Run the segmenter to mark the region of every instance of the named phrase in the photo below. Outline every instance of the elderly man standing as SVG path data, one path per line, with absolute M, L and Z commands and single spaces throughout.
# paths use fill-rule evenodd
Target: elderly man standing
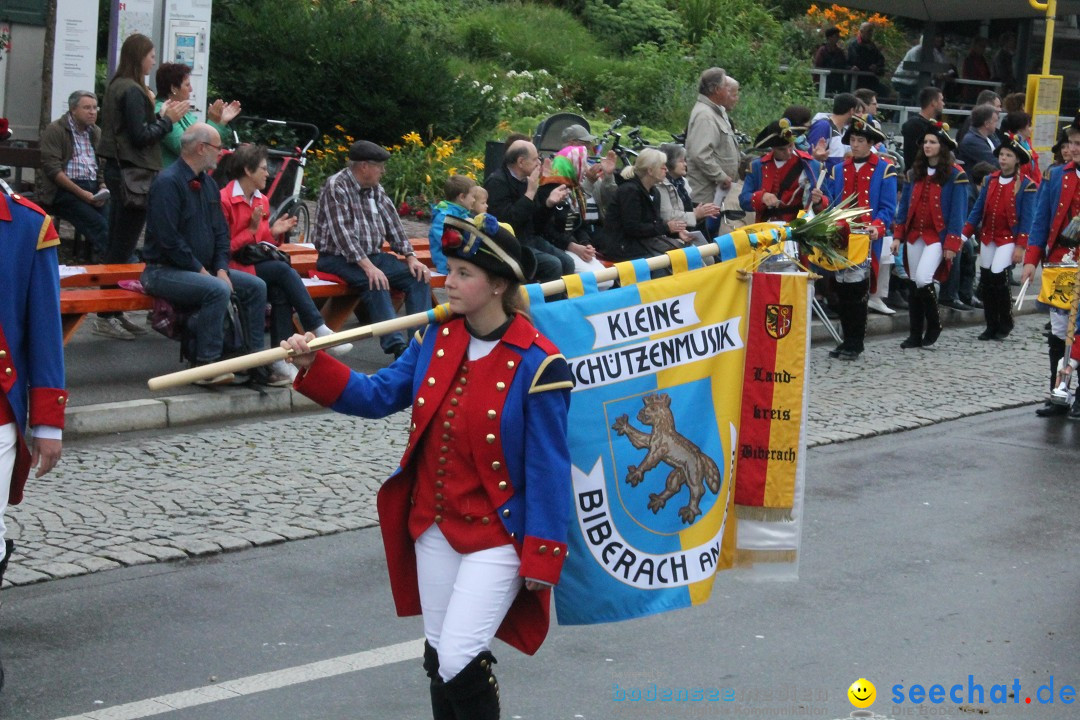
M 31 468 L 37 467 L 36 478 L 51 470 L 60 459 L 66 402 L 64 359 L 59 299 L 59 279 L 57 261 L 58 236 L 50 219 L 40 208 L 17 195 L 8 196 L 0 191 L 0 307 L 0 554 L 0 582 L 3 577 L 14 548 L 14 542 L 7 537 L 3 516 L 8 504 L 18 504 L 23 499 L 23 489 Z M 0 689 L 3 685 L 3 669 L 0 665 Z M 23 433 L 28 426 L 31 430 L 29 438 Z
M 197 123 L 188 128 L 180 138 L 181 158 L 157 176 L 150 188 L 147 213 L 148 220 L 143 255 L 147 264 L 140 279 L 147 293 L 186 308 L 198 307 L 193 365 L 205 365 L 219 360 L 223 354 L 225 321 L 232 294 L 236 296 L 245 319 L 247 351 L 254 352 L 264 347 L 266 284 L 253 274 L 229 269 L 230 236 L 220 204 L 220 190 L 208 171 L 215 169 L 222 142 L 216 129 L 205 123 Z M 257 383 L 278 386 L 290 384 L 289 378 L 257 367 L 250 378 Z M 233 373 L 224 373 L 196 383 L 203 385 L 230 384 L 238 379 Z
M 417 258 L 407 237 L 393 202 L 379 183 L 390 153 L 376 143 L 360 140 L 350 145 L 348 166 L 328 179 L 319 196 L 312 239 L 319 253 L 316 269 L 341 277 L 349 286 L 360 289 L 371 322 L 388 321 L 396 316 L 390 295 L 391 288 L 404 292 L 406 309 L 411 315 L 431 308 L 428 270 Z M 380 343 L 383 351 L 396 359 L 406 350 L 408 340 L 401 332 L 381 336 Z M 404 262 L 382 249 L 384 241 L 397 253 L 405 256 Z
M 722 197 L 731 189 L 733 181 L 737 176 L 740 159 L 740 151 L 734 135 L 734 127 L 729 114 L 739 100 L 739 83 L 721 68 L 713 67 L 702 72 L 699 80 L 698 97 L 690 115 L 686 139 L 687 179 L 691 186 L 693 204 L 712 203 L 723 206 Z M 710 235 L 714 234 L 720 223 L 711 218 L 706 224 Z
M 68 97 L 69 111 L 45 128 L 40 139 L 42 168 L 38 198 L 43 205 L 49 206 L 56 217 L 70 222 L 78 233 L 84 234 L 89 241 L 95 261 L 102 261 L 108 245 L 108 192 L 103 192 L 105 184 L 95 150 L 102 131 L 96 126 L 98 107 L 96 95 L 91 91 L 77 90 Z M 129 333 L 144 334 L 146 330 L 133 324 L 121 315 L 118 319 Z

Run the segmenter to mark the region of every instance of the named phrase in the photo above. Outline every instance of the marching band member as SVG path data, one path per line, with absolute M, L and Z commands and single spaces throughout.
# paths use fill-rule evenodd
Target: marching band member
M 1012 265 L 1020 263 L 1025 253 L 1038 186 L 1031 178 L 1021 173 L 1021 167 L 1031 162 L 1031 156 L 1019 137 L 1012 134 L 1005 134 L 1001 145 L 995 151 L 1001 170 L 988 175 L 964 227 L 963 236 L 970 237 L 978 228 L 979 242 L 980 286 L 987 328 L 978 336 L 979 340 L 1003 340 L 1012 332 L 1013 324 L 1007 269 Z
M 830 357 L 848 361 L 857 359 L 864 348 L 869 293 L 877 279 L 877 264 L 882 240 L 893 223 L 896 206 L 896 170 L 890 161 L 874 152 L 874 145 L 885 140 L 885 135 L 863 117 L 854 116 L 842 139 L 843 144 L 851 146 L 851 154 L 839 165 L 834 167 L 830 183 L 830 196 L 840 201 L 856 194 L 858 206 L 870 208 L 870 212 L 855 221 L 867 223 L 872 249 L 866 261 L 857 267 L 838 270 L 836 275 L 840 320 L 843 331 L 843 343 L 829 353 Z
M 752 161 L 739 198 L 741 209 L 754 212 L 758 221 L 771 221 L 790 222 L 808 205 L 816 212 L 821 212 L 828 204 L 828 199 L 818 187 L 818 179 L 822 166 L 808 154 L 795 148 L 796 136 L 806 132 L 805 128 L 791 126 L 790 122 L 783 118 L 770 124 L 755 138 L 755 148 L 769 151 Z
M 1080 166 L 1076 160 L 1080 157 L 1080 112 L 1065 130 L 1067 137 L 1061 148 L 1062 155 L 1073 160 L 1052 168 L 1048 177 L 1043 181 L 1038 194 L 1024 262 L 1022 281 L 1028 281 L 1033 277 L 1037 264 L 1075 262 L 1078 258 L 1077 246 L 1080 240 Z M 1047 341 L 1051 373 L 1051 390 L 1055 387 L 1059 368 L 1065 353 L 1065 338 L 1068 320 L 1068 311 L 1052 306 L 1050 310 L 1051 331 Z M 1048 402 L 1035 413 L 1041 417 L 1064 416 L 1069 411 L 1067 406 Z
M 901 344 L 902 348 L 931 347 L 942 332 L 934 280 L 944 281 L 948 274 L 948 265 L 960 250 L 963 225 L 968 206 L 968 179 L 962 168 L 954 164 L 953 152 L 958 144 L 948 133 L 948 124 L 933 121 L 925 131 L 898 208 L 893 252 L 898 251 L 900 241 L 905 242 L 904 264 L 913 286 L 909 303 L 910 335 Z
M 491 720 L 499 717 L 499 691 L 493 672 L 492 641 L 495 635 L 528 654 L 536 652 L 548 631 L 550 588 L 559 580 L 572 513 L 567 421 L 572 379 L 565 358 L 517 309 L 518 287 L 535 273 L 535 258 L 491 215 L 478 215 L 473 222 L 447 216 L 442 240 L 450 269 L 445 285 L 453 318 L 420 331 L 397 362 L 371 376 L 355 372 L 325 353 L 310 354 L 306 336 L 295 335 L 281 345 L 300 353 L 291 359 L 300 369 L 294 387 L 320 403 L 342 413 L 378 418 L 411 407 L 410 435 L 400 467 L 378 492 L 378 509 L 396 608 L 400 616 L 422 614 L 426 639 L 424 658 L 435 720 Z

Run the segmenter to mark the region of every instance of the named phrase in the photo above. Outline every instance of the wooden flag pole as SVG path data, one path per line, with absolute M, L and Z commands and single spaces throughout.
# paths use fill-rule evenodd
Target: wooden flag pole
M 152 378 L 147 382 L 150 390 L 161 390 L 215 377 L 222 374 L 240 372 L 290 357 L 293 351 L 276 347 Z M 450 315 L 449 306 L 444 304 L 427 311 L 351 329 L 316 338 L 308 343 L 311 350 L 324 350 L 334 346 L 358 340 L 376 337 L 446 320 Z M 787 240 L 792 236 L 793 230 L 790 226 L 777 226 L 770 222 L 738 229 L 752 237 L 751 245 L 762 248 Z M 563 278 L 540 284 L 539 288 L 545 297 L 566 291 L 567 287 Z M 650 271 L 668 268 L 672 264 L 668 254 L 643 259 Z M 621 273 L 616 265 L 596 272 L 595 276 L 598 283 L 618 279 Z M 701 257 L 712 257 L 720 254 L 720 246 L 716 241 L 699 247 Z

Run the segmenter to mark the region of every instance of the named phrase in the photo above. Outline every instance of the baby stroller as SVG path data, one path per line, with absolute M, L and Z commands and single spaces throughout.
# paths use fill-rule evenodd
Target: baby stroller
M 553 155 L 562 149 L 563 145 L 561 136 L 563 131 L 571 125 L 580 125 L 591 133 L 590 123 L 583 117 L 573 113 L 557 113 L 543 120 L 538 126 L 533 137 L 533 142 L 541 156 Z
M 270 209 L 270 224 L 287 215 L 295 216 L 298 221 L 289 238 L 290 242 L 305 242 L 310 233 L 311 222 L 310 213 L 303 199 L 309 189 L 303 185 L 304 171 L 307 162 L 306 153 L 319 137 L 319 129 L 312 124 L 244 116 L 240 116 L 232 123 L 235 145 L 245 142 L 253 142 L 267 146 L 269 179 L 264 193 L 268 198 Z

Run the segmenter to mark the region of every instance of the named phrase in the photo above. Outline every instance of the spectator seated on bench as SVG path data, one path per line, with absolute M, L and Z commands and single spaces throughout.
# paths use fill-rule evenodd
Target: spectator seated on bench
M 147 292 L 185 308 L 198 308 L 194 364 L 201 365 L 219 361 L 223 351 L 224 323 L 232 294 L 236 295 L 246 328 L 248 351 L 263 349 L 266 296 L 266 284 L 253 274 L 229 269 L 229 232 L 220 205 L 220 189 L 206 171 L 215 167 L 221 142 L 218 132 L 208 125 L 199 123 L 190 127 L 181 137 L 181 159 L 158 175 L 150 188 L 144 254 L 147 265 L 140 279 Z M 292 383 L 288 376 L 276 375 L 264 367 L 254 369 L 250 378 L 260 384 L 283 386 Z M 234 383 L 240 376 L 224 373 L 199 383 L 216 385 Z
M 69 111 L 45 128 L 40 137 L 41 171 L 37 200 L 59 219 L 70 222 L 78 234 L 82 234 L 89 240 L 94 260 L 101 263 L 107 250 L 109 229 L 108 218 L 108 194 L 95 151 L 101 132 L 96 123 L 98 108 L 96 95 L 92 91 L 77 90 L 68 97 Z
M 269 201 L 262 193 L 268 179 L 267 148 L 249 143 L 236 149 L 214 176 L 228 181 L 220 193 L 221 205 L 230 234 L 231 269 L 255 275 L 266 284 L 267 297 L 271 305 L 270 341 L 273 348 L 293 334 L 293 314 L 294 308 L 303 329 L 321 337 L 332 333 L 309 294 L 300 276 L 277 246 L 297 222 L 296 217 L 286 216 L 278 219 L 271 228 L 269 221 Z M 274 372 L 294 378 L 297 371 L 293 365 L 280 360 L 271 365 Z M 351 350 L 352 344 L 342 344 L 330 349 L 331 354 L 342 356 Z
M 363 291 L 362 298 L 372 323 L 396 317 L 390 295 L 391 288 L 404 292 L 406 310 L 409 315 L 430 309 L 429 270 L 418 259 L 406 235 L 393 202 L 379 183 L 389 154 L 385 149 L 371 142 L 361 140 L 353 143 L 349 150 L 349 166 L 328 178 L 319 197 L 312 239 L 319 253 L 317 270 L 343 277 L 350 286 Z M 386 334 L 380 338 L 381 349 L 397 358 L 406 350 L 407 340 L 402 332 Z M 385 240 L 395 252 L 405 256 L 405 262 L 380 249 Z

